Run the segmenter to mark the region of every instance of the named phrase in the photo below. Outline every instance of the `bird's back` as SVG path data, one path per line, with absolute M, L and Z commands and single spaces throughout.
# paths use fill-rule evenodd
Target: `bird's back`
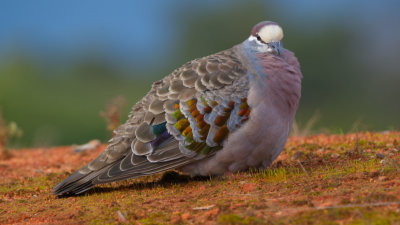
M 300 83 L 302 77 L 296 57 L 289 50 L 270 51 L 266 43 L 256 41 L 252 36 L 243 43 L 227 50 L 188 62 L 161 80 L 153 83 L 151 90 L 133 107 L 128 120 L 114 131 L 115 135 L 109 142 L 108 146 L 98 157 L 53 188 L 53 193 L 57 195 L 68 193 L 80 194 L 97 184 L 149 175 L 175 168 L 194 175 L 222 174 L 229 171 L 233 172 L 253 167 L 267 167 L 282 150 L 288 136 L 300 96 Z M 264 30 L 263 35 L 267 37 L 282 37 L 279 32 L 276 36 L 276 24 L 269 22 L 259 27 L 272 26 L 273 33 Z

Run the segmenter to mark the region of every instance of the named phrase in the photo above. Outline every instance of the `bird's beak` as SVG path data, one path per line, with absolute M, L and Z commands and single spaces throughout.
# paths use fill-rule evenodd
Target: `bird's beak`
M 268 48 L 267 51 L 272 54 L 279 56 L 280 54 L 281 42 L 271 42 L 267 43 Z

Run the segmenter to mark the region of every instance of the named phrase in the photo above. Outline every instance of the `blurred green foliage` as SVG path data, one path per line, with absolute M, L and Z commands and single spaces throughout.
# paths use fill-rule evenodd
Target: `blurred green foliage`
M 118 94 L 125 96 L 128 102 L 133 103 L 140 99 L 141 95 L 147 91 L 152 81 L 148 78 L 125 79 L 110 68 L 103 70 L 107 64 L 85 66 L 79 65 L 74 65 L 67 71 L 51 68 L 49 72 L 47 67 L 38 67 L 30 63 L 27 59 L 20 58 L 13 60 L 13 63 L 0 66 L 0 100 L 5 118 L 18 122 L 23 129 L 25 133 L 22 143 L 26 145 L 46 145 L 80 143 L 85 142 L 90 139 L 98 138 L 105 140 L 110 135 L 103 120 L 99 115 L 100 110 L 105 108 L 107 103 Z M 125 108 L 123 115 L 127 115 L 129 108 Z M 103 73 L 98 74 L 99 70 Z M 56 75 L 48 74 L 55 73 Z
M 177 22 L 177 26 L 183 27 L 179 48 L 175 49 L 163 63 L 154 62 L 151 69 L 143 68 L 124 70 L 96 55 L 89 55 L 62 65 L 51 65 L 36 62 L 22 53 L 17 53 L 6 62 L 0 63 L 0 102 L 5 118 L 17 122 L 25 132 L 21 145 L 47 145 L 81 143 L 96 138 L 104 141 L 111 136 L 99 113 L 114 96 L 123 95 L 126 99 L 127 105 L 131 106 L 149 90 L 152 82 L 166 75 L 186 61 L 229 48 L 247 38 L 253 25 L 265 19 L 278 21 L 285 29 L 284 47 L 295 52 L 301 64 L 304 77 L 301 103 L 297 116 L 299 124 L 305 123 L 318 109 L 320 118 L 313 131 L 339 132 L 352 130 L 356 126 L 361 129 L 398 129 L 400 125 L 399 115 L 400 109 L 397 98 L 400 94 L 398 86 L 399 76 L 386 76 L 377 82 L 373 78 L 379 75 L 369 67 L 356 59 L 357 55 L 352 52 L 352 45 L 358 41 L 351 28 L 334 23 L 317 30 L 307 30 L 297 26 L 286 18 L 275 14 L 259 3 L 252 2 L 224 8 L 220 10 L 204 9 L 208 16 L 181 8 L 176 9 L 176 16 L 186 20 Z M 125 107 L 124 116 L 128 113 L 131 107 Z
M 18 139 L 22 137 L 23 133 L 23 132 L 14 121 L 8 122 L 4 119 L 1 110 L 0 111 L 0 159 L 3 159 L 11 157 L 10 156 L 8 149 L 10 142 L 11 142 Z

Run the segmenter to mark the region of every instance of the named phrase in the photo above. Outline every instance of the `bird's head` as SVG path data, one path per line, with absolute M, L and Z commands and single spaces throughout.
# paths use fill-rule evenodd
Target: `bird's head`
M 262 52 L 267 52 L 275 55 L 279 55 L 282 47 L 281 44 L 281 40 L 283 37 L 283 30 L 277 23 L 269 21 L 264 21 L 257 24 L 252 28 L 250 37 L 246 40 L 251 48 L 257 51 Z

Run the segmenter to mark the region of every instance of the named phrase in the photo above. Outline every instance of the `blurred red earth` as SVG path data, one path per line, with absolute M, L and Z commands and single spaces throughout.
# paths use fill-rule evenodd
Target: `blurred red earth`
M 377 133 L 363 132 L 359 134 L 335 135 L 318 135 L 303 137 L 291 137 L 282 153 L 269 169 L 262 171 L 254 170 L 225 177 L 192 178 L 174 172 L 98 186 L 84 195 L 58 198 L 51 194 L 51 190 L 54 186 L 76 170 L 97 156 L 106 146 L 102 145 L 93 150 L 75 153 L 72 146 L 46 148 L 10 150 L 11 158 L 0 160 L 0 224 L 77 224 L 98 223 L 117 224 L 121 223 L 138 224 L 261 224 L 269 223 L 292 224 L 322 224 L 327 221 L 337 224 L 350 223 L 371 223 L 394 224 L 400 220 L 400 153 L 400 132 L 392 131 Z

